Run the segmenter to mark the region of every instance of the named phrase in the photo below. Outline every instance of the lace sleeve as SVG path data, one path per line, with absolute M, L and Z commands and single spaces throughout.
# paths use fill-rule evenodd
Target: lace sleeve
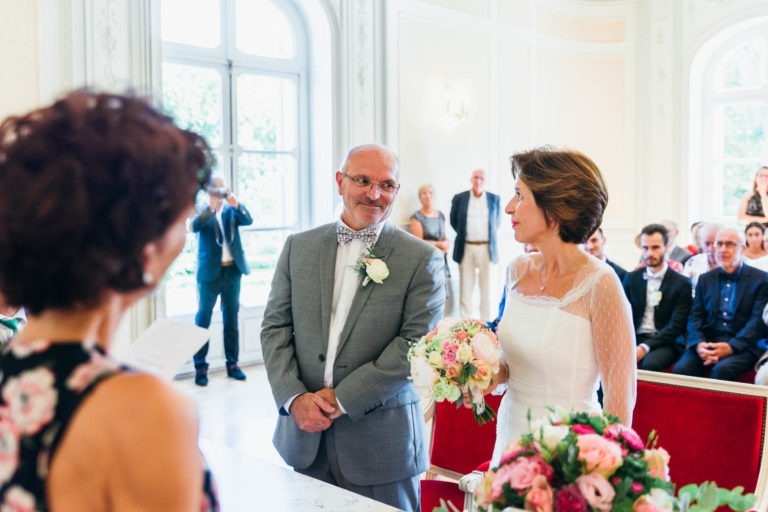
M 631 309 L 618 278 L 613 271 L 608 271 L 600 276 L 591 294 L 590 309 L 592 332 L 597 360 L 601 376 L 604 397 L 603 404 L 606 413 L 616 416 L 627 426 L 631 425 L 636 392 L 636 359 Z

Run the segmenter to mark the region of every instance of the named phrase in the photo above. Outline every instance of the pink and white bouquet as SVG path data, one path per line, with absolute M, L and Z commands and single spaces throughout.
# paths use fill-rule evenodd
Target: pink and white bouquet
M 484 392 L 490 385 L 493 378 L 499 371 L 500 357 L 496 335 L 479 320 L 471 319 L 460 320 L 452 319 L 444 319 L 431 331 L 411 347 L 408 355 L 411 365 L 411 377 L 415 385 L 423 395 L 428 395 L 438 402 L 446 400 L 462 405 L 465 395 L 470 399 L 476 420 L 480 425 L 497 417 L 495 411 L 485 403 Z
M 710 512 L 727 503 L 735 511 L 745 511 L 752 507 L 756 499 L 754 494 L 743 495 L 744 489 L 739 487 L 732 490 L 720 489 L 713 483 L 683 486 L 675 497 L 674 487 L 669 480 L 669 454 L 662 447 L 656 447 L 655 434 L 651 434 L 648 449 L 635 431 L 621 424 L 616 417 L 567 412 L 555 408 L 550 417 L 530 423 L 530 431 L 507 448 L 498 465 L 487 472 L 475 491 L 480 509 L 493 511 L 516 508 L 540 512 L 662 512 L 685 511 Z

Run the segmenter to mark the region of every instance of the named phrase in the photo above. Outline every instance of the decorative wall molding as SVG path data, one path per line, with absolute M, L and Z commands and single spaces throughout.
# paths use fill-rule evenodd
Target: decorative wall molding
M 103 67 L 101 72 L 103 84 L 107 89 L 113 89 L 117 86 L 117 82 L 113 66 L 116 60 L 116 52 L 118 48 L 118 38 L 116 33 L 118 28 L 117 14 L 113 0 L 106 0 L 102 6 L 99 13 L 99 28 L 101 48 L 103 55 Z

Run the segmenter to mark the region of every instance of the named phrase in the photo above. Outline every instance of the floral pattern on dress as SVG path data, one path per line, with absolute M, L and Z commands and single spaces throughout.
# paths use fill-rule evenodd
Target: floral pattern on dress
M 6 492 L 1 506 L 0 507 L 0 512 L 34 512 L 37 510 L 35 496 L 19 486 L 13 486 Z
M 38 368 L 22 373 L 17 377 L 8 378 L 2 389 L 2 394 L 4 401 L 8 406 L 8 413 L 22 435 L 35 435 L 41 428 L 52 420 L 59 393 L 54 387 L 55 376 L 49 368 Z
M 83 401 L 99 384 L 112 375 L 129 370 L 113 361 L 96 347 L 79 342 L 66 342 L 52 343 L 45 341 L 26 343 L 13 340 L 0 351 L 0 512 L 37 512 L 49 510 L 46 492 L 46 481 L 53 456 L 69 423 Z M 211 475 L 206 468 L 204 494 L 205 512 L 218 511 L 218 503 Z

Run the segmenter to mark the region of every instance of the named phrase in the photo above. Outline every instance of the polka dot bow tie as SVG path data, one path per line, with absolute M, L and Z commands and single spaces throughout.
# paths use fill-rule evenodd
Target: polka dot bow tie
M 368 245 L 372 245 L 376 242 L 377 234 L 375 225 L 359 231 L 353 231 L 345 226 L 338 224 L 336 228 L 337 240 L 339 244 L 344 244 L 353 239 L 357 239 L 363 241 Z

